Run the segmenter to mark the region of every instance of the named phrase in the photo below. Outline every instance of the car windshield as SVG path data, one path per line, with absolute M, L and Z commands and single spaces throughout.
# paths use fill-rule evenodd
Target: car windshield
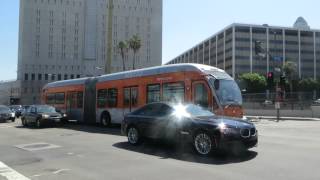
M 219 100 L 222 105 L 242 105 L 242 96 L 239 88 L 235 81 L 231 80 L 226 80 L 222 79 L 218 80 L 211 78 L 209 82 L 211 83 L 213 87 L 215 87 L 216 94 Z
M 5 113 L 10 112 L 10 109 L 6 107 L 0 107 L 0 113 Z
M 209 116 L 214 116 L 214 113 L 210 112 L 210 111 L 203 108 L 199 106 L 191 104 L 185 105 L 179 104 L 174 106 L 173 105 L 174 112 L 173 110 L 173 114 L 179 117 L 184 116 L 200 117 Z
M 37 108 L 37 112 L 40 113 L 56 113 L 56 109 L 54 107 L 48 106 L 38 106 Z

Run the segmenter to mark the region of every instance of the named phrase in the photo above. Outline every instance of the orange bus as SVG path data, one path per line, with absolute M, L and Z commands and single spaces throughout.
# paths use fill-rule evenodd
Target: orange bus
M 123 119 L 124 115 L 148 103 L 163 101 L 170 101 L 178 103 L 191 102 L 209 109 L 219 115 L 237 117 L 243 117 L 242 98 L 240 90 L 235 81 L 223 70 L 210 66 L 198 64 L 174 64 L 124 72 L 100 76 L 98 77 L 61 81 L 50 83 L 44 87 L 42 97 L 43 103 L 52 105 L 60 109 L 68 115 L 69 119 L 73 119 L 87 123 L 100 123 L 107 126 L 113 123 L 119 124 Z

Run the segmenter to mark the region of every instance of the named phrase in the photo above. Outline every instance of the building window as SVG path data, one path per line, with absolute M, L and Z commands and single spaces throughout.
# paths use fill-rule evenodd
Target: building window
M 70 79 L 74 79 L 74 75 L 72 74 L 70 77 Z
M 60 82 L 61 78 L 61 74 L 58 74 L 58 79 Z
M 66 73 L 64 76 L 64 80 L 67 80 L 68 79 L 68 75 Z
M 38 80 L 42 80 L 42 74 L 38 74 Z
M 35 73 L 31 74 L 31 80 L 33 80 L 34 82 L 35 78 L 35 74 L 33 74 Z
M 45 74 L 45 80 L 48 80 L 48 74 Z
M 23 79 L 27 81 L 28 79 L 28 75 L 29 74 L 25 73 L 25 78 Z

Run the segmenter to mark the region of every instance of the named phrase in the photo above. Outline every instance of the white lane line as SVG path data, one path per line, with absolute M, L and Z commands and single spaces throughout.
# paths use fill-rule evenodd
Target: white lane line
M 24 176 L 13 169 L 9 167 L 0 161 L 0 176 L 2 176 L 6 178 L 8 179 L 6 180 L 30 180 L 30 179 Z
M 52 173 L 54 174 L 58 174 L 62 172 L 69 171 L 71 170 L 69 169 L 62 169 L 58 170 Z

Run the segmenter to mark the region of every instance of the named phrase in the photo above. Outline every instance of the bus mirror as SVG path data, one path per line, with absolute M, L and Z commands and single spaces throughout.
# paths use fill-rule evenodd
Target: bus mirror
M 220 84 L 220 82 L 217 78 L 214 82 L 214 86 L 216 90 L 219 90 Z

